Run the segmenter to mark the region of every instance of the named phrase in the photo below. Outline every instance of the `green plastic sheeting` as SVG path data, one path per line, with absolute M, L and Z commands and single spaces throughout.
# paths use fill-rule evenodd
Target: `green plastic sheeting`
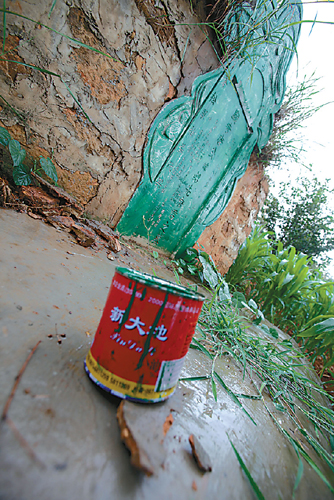
M 239 6 L 233 18 L 229 21 L 231 37 L 237 32 L 242 45 L 238 56 L 220 68 L 197 78 L 193 84 L 191 96 L 180 97 L 165 105 L 152 124 L 143 156 L 143 177 L 117 227 L 121 234 L 144 236 L 161 248 L 180 255 L 187 248 L 194 245 L 205 228 L 210 225 L 222 214 L 232 195 L 237 181 L 244 173 L 255 144 L 261 150 L 269 139 L 273 124 L 273 116 L 280 108 L 285 93 L 285 77 L 296 48 L 302 15 L 302 4 L 286 2 L 278 8 L 274 2 L 258 2 L 253 10 L 245 4 Z

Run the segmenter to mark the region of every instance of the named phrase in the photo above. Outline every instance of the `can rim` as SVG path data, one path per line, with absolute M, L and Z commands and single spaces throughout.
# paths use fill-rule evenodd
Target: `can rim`
M 159 277 L 153 276 L 147 273 L 137 271 L 129 268 L 121 267 L 116 267 L 116 272 L 120 273 L 130 279 L 133 279 L 141 283 L 149 286 L 155 288 L 166 291 L 175 295 L 183 296 L 182 297 L 199 301 L 205 301 L 205 296 L 198 292 L 193 291 L 187 288 Z

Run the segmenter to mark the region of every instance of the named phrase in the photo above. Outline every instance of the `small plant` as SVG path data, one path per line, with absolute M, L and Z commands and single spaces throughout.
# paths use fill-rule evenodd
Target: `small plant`
M 179 274 L 184 274 L 184 272 L 199 278 L 201 282 L 207 284 L 211 289 L 215 289 L 222 280 L 221 275 L 217 269 L 212 257 L 204 251 L 193 248 L 188 248 L 180 259 L 172 261 L 176 267 Z
M 289 162 L 293 162 L 307 167 L 301 159 L 306 150 L 304 146 L 305 141 L 302 131 L 305 126 L 305 122 L 310 118 L 318 111 L 329 103 L 316 106 L 312 103 L 312 99 L 321 91 L 318 87 L 319 79 L 312 74 L 311 76 L 304 75 L 302 82 L 288 88 L 281 107 L 279 111 L 275 114 L 274 121 L 273 130 L 268 142 L 261 151 L 258 156 L 259 161 L 266 166 L 270 166 L 278 169 L 283 165 Z
M 145 215 L 143 215 L 143 224 L 147 231 L 147 238 L 149 244 L 150 242 L 150 237 L 151 227 L 147 227 L 146 222 Z
M 37 173 L 43 171 L 56 185 L 58 178 L 56 169 L 50 158 L 45 158 L 40 155 L 40 167 L 37 167 L 37 161 L 35 161 L 32 169 L 23 163 L 26 156 L 26 151 L 22 149 L 20 143 L 16 140 L 12 139 L 10 134 L 4 127 L 0 127 L 0 144 L 8 148 L 13 162 L 13 178 L 16 185 L 30 185 L 32 182 L 32 177 L 31 172 Z

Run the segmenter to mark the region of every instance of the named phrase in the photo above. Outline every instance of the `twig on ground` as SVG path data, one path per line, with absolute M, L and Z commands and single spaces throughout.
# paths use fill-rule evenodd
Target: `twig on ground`
M 15 383 L 14 384 L 11 392 L 6 402 L 2 415 L 1 420 L 5 420 L 9 421 L 7 416 L 10 405 L 14 397 L 16 390 L 24 372 L 32 356 L 41 342 L 41 340 L 39 340 L 29 354 L 26 360 L 18 374 L 15 379 Z

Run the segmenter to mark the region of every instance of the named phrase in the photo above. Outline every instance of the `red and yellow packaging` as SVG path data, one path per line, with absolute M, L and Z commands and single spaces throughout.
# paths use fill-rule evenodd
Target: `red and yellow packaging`
M 142 402 L 157 402 L 165 400 L 174 392 L 200 313 L 204 296 L 165 280 L 124 268 L 117 268 L 111 286 L 103 313 L 93 343 L 85 361 L 85 369 L 91 379 L 103 389 L 119 397 Z

